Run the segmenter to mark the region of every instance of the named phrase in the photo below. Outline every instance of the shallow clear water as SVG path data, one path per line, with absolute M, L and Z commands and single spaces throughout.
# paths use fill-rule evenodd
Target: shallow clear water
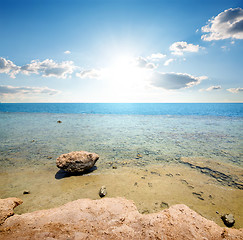
M 205 116 L 161 116 L 139 115 L 109 115 L 67 114 L 23 113 L 0 113 L 0 136 L 1 170 L 12 165 L 20 165 L 43 164 L 47 162 L 52 162 L 61 154 L 73 151 L 84 150 L 98 153 L 104 168 L 109 162 L 115 162 L 128 161 L 132 164 L 145 164 L 171 162 L 177 161 L 181 157 L 202 157 L 221 160 L 240 166 L 243 166 L 242 155 L 243 142 L 242 135 L 243 129 L 242 118 L 219 117 Z M 138 161 L 131 161 L 136 159 L 138 153 L 144 156 Z M 56 123 L 59 119 L 63 123 Z

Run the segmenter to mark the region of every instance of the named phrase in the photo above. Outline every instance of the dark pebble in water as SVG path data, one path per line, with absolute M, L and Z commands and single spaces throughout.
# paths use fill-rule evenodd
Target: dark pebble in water
M 149 210 L 144 210 L 143 209 L 142 214 L 149 214 Z
M 203 200 L 205 199 L 201 196 L 201 193 L 192 192 L 192 194 L 198 198 L 198 199 Z
M 156 175 L 161 176 L 159 173 L 152 171 L 149 173 Z
M 173 174 L 169 173 L 170 174 L 166 174 L 166 176 L 173 177 Z
M 106 196 L 107 195 L 107 191 L 105 186 L 102 186 L 99 191 L 99 195 L 101 198 Z
M 169 204 L 165 202 L 161 202 L 160 207 L 163 208 L 168 208 L 169 206 Z
M 187 184 L 188 186 L 188 182 L 184 179 L 179 180 L 184 184 Z
M 57 123 L 62 123 L 62 121 L 58 120 Z
M 25 190 L 24 189 L 23 194 L 30 194 L 30 191 L 29 190 Z

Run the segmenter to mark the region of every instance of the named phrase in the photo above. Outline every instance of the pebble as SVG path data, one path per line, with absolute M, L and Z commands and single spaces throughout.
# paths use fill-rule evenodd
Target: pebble
M 57 123 L 62 123 L 62 121 L 58 120 Z
M 235 221 L 233 214 L 229 213 L 231 214 L 225 214 L 221 216 L 221 218 L 226 226 L 228 227 L 232 227 L 234 225 Z
M 29 190 L 25 190 L 24 189 L 23 194 L 30 194 L 30 191 Z
M 107 195 L 107 191 L 105 186 L 102 186 L 99 191 L 99 195 L 101 198 L 106 196 Z

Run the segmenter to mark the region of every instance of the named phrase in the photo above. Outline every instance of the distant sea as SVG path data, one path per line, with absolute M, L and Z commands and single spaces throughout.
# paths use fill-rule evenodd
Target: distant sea
M 188 116 L 192 115 L 197 116 L 218 116 L 239 117 L 243 117 L 243 103 L 0 103 L 0 112 L 17 112 L 40 113 L 67 113 L 90 114 L 108 114 L 131 115 L 167 115 Z

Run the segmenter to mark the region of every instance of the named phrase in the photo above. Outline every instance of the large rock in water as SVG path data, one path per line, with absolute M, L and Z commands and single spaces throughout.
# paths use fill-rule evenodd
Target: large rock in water
M 62 169 L 68 172 L 73 173 L 81 173 L 93 167 L 96 162 L 99 158 L 99 155 L 95 153 L 91 153 L 84 151 L 74 151 L 76 152 L 72 152 L 65 154 L 63 154 L 56 159 L 56 163 L 57 167 Z

